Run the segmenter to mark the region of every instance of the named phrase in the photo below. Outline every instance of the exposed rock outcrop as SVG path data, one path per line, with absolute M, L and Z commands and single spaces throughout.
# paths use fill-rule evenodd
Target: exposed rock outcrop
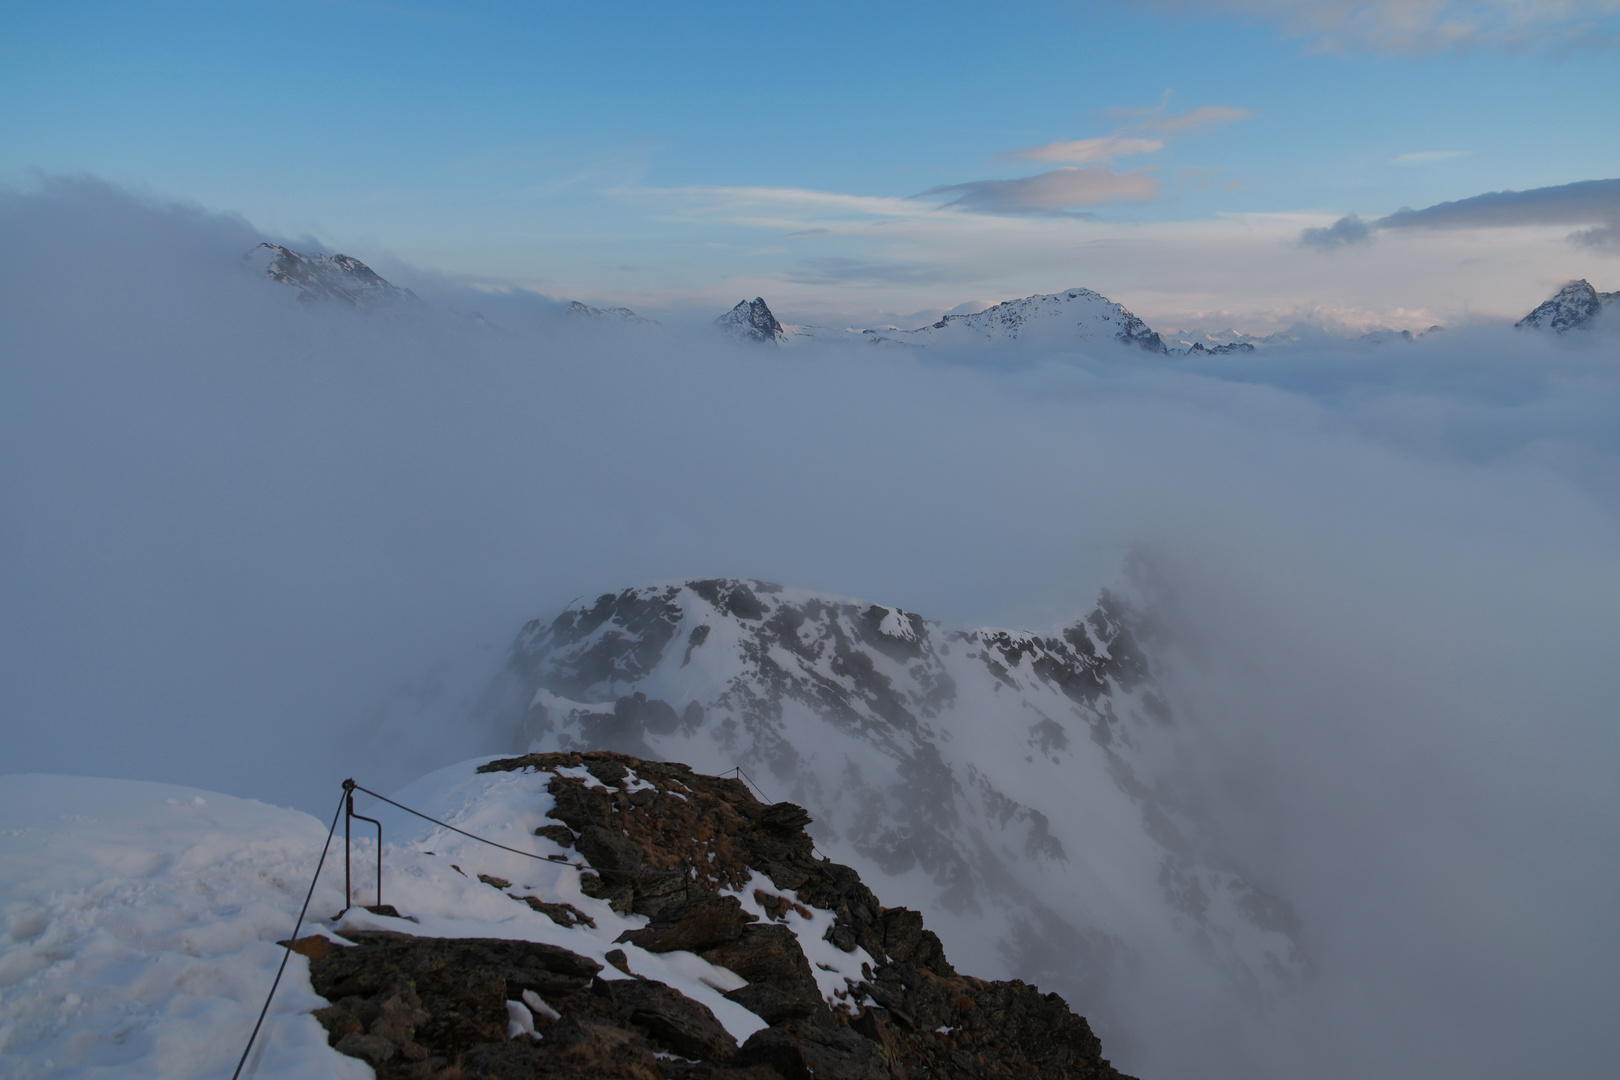
M 715 319 L 715 325 L 729 337 L 744 342 L 777 344 L 782 342 L 786 336 L 783 326 L 775 317 L 763 298 L 756 297 L 753 301 L 742 300 L 733 309 Z
M 345 932 L 353 946 L 307 937 L 294 946 L 310 957 L 312 984 L 332 1005 L 316 1012 L 335 1049 L 371 1063 L 380 1078 L 508 1079 L 520 1077 L 755 1080 L 885 1080 L 1025 1077 L 1124 1080 L 1101 1056 L 1099 1040 L 1061 998 L 1017 981 L 991 982 L 958 974 L 917 912 L 883 906 L 853 870 L 819 857 L 804 829 L 809 815 L 793 803 L 762 803 L 741 780 L 701 775 L 686 767 L 607 752 L 534 754 L 487 763 L 479 771 L 549 770 L 554 817 L 595 872 L 590 889 L 623 911 L 649 915 L 649 923 L 620 937 L 651 952 L 690 951 L 748 981 L 726 995 L 767 1022 L 739 1045 L 708 1008 L 660 982 L 621 974 L 562 948 L 520 941 L 417 938 L 390 932 Z M 860 978 L 845 977 L 843 988 L 827 995 L 798 935 L 813 911 L 831 915 L 824 940 L 842 953 L 861 958 Z M 739 901 L 752 888 L 754 912 Z

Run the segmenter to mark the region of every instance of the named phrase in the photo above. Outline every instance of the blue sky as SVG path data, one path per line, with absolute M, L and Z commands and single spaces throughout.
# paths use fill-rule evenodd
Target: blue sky
M 790 5 L 372 3 L 14 5 L 0 23 L 0 181 L 27 187 L 40 174 L 90 174 L 158 196 L 241 214 L 268 233 L 354 254 L 419 285 L 438 274 L 656 310 L 723 305 L 758 291 L 791 318 L 900 318 L 1078 284 L 1098 288 L 1161 324 L 1234 321 L 1260 327 L 1301 317 L 1402 324 L 1512 313 L 1568 276 L 1620 288 L 1620 247 L 1568 242 L 1580 222 L 1385 233 L 1343 252 L 1312 249 L 1297 238 L 1350 212 L 1368 218 L 1501 190 L 1537 189 L 1620 175 L 1620 5 L 1611 0 L 1566 3 L 1322 0 L 1155 3 Z

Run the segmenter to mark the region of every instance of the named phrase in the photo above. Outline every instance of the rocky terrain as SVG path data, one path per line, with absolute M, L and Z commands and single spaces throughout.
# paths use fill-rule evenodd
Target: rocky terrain
M 650 953 L 690 952 L 740 978 L 726 996 L 765 1022 L 739 1045 L 709 1008 L 661 982 L 631 975 L 623 950 L 606 952 L 607 965 L 555 945 L 498 939 L 419 937 L 399 932 L 342 930 L 343 938 L 308 937 L 293 946 L 309 958 L 312 985 L 333 1004 L 316 1012 L 336 1050 L 372 1063 L 381 1079 L 516 1080 L 520 1077 L 755 1080 L 966 1080 L 983 1076 L 1126 1080 L 1110 1066 L 1088 1024 L 1057 995 L 1017 981 L 989 981 L 958 973 L 917 911 L 884 906 L 854 870 L 820 856 L 805 829 L 811 817 L 797 804 L 760 802 L 743 782 L 612 752 L 535 754 L 492 761 L 478 771 L 547 773 L 553 823 L 534 830 L 577 859 L 584 892 L 622 914 L 646 916 L 645 924 L 618 939 Z M 575 925 L 582 915 L 569 905 L 549 905 L 558 925 Z M 810 961 L 812 944 L 846 958 L 842 964 Z M 508 880 L 479 875 L 492 889 L 511 890 Z
M 1585 279 L 1568 282 L 1551 298 L 1539 305 L 1516 324 L 1516 328 L 1544 330 L 1562 335 L 1572 330 L 1589 330 L 1608 306 L 1620 307 L 1620 292 L 1599 293 Z

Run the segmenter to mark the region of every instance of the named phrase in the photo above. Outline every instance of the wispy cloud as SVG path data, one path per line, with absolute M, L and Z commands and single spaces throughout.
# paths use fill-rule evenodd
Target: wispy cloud
M 1528 190 L 1493 192 L 1419 209 L 1404 209 L 1367 223 L 1355 215 L 1346 216 L 1328 228 L 1305 229 L 1299 239 L 1306 245 L 1328 250 L 1369 240 L 1374 230 L 1405 229 L 1458 229 L 1548 225 L 1583 225 L 1592 227 L 1571 235 L 1571 241 L 1605 250 L 1617 245 L 1620 234 L 1620 179 L 1600 179 Z
M 1104 109 L 1099 115 L 1130 121 L 1122 129 L 1103 136 L 1054 142 L 1005 152 L 998 159 L 1060 164 L 1064 167 L 1028 177 L 974 181 L 936 187 L 916 197 L 924 199 L 944 195 L 955 195 L 946 205 L 970 212 L 993 214 L 1073 215 L 1075 207 L 1132 201 L 1151 201 L 1160 197 L 1160 186 L 1148 168 L 1117 171 L 1107 167 L 1119 158 L 1156 152 L 1165 147 L 1167 139 L 1203 128 L 1216 127 L 1252 116 L 1252 110 L 1214 104 L 1175 114 L 1169 113 L 1170 90 L 1166 90 L 1156 106 Z
M 1243 108 L 1213 105 L 1200 107 L 1181 114 L 1146 117 L 1141 124 L 1144 129 L 1168 135 L 1186 134 L 1201 128 L 1217 127 L 1252 117 L 1254 111 Z
M 987 180 L 935 187 L 915 197 L 921 199 L 955 196 L 941 200 L 945 205 L 980 213 L 999 214 L 1073 214 L 1073 208 L 1127 201 L 1152 201 L 1159 197 L 1159 185 L 1148 169 L 1135 169 L 1120 173 L 1102 166 L 1061 167 L 1029 177 L 1006 180 Z
M 1114 106 L 1097 110 L 1096 115 L 1103 118 L 1126 121 L 1123 131 L 1169 135 L 1183 135 L 1204 127 L 1216 127 L 1252 117 L 1255 112 L 1246 108 L 1218 105 L 1203 106 L 1180 113 L 1170 113 L 1171 90 L 1166 88 L 1157 104 L 1152 106 Z
M 1544 48 L 1611 46 L 1620 41 L 1620 0 L 1153 0 L 1162 8 L 1207 15 L 1221 11 L 1277 25 L 1285 35 L 1307 41 L 1313 50 L 1324 52 L 1370 52 L 1419 55 L 1489 46 Z
M 787 281 L 812 285 L 873 285 L 918 284 L 930 285 L 961 280 L 971 280 L 973 272 L 959 267 L 956 271 L 926 262 L 828 257 L 807 260 L 797 269 L 787 271 L 782 275 Z
M 1166 111 L 1171 100 L 1167 91 L 1160 104 L 1142 108 L 1106 108 L 1101 115 L 1131 121 L 1124 129 L 1090 139 L 1068 139 L 1000 154 L 999 158 L 1069 165 L 1107 165 L 1117 158 L 1165 150 L 1165 136 L 1176 136 L 1205 128 L 1215 128 L 1252 117 L 1254 110 L 1226 105 L 1206 105 L 1172 115 Z
M 1405 153 L 1398 155 L 1391 159 L 1391 164 L 1417 164 L 1449 160 L 1470 155 L 1473 151 L 1442 150 Z
M 1165 145 L 1161 139 L 1130 137 L 1118 134 L 1092 138 L 1054 142 L 1042 146 L 1010 151 L 998 156 L 1003 159 L 1014 159 L 1074 165 L 1109 164 L 1118 157 L 1155 152 Z

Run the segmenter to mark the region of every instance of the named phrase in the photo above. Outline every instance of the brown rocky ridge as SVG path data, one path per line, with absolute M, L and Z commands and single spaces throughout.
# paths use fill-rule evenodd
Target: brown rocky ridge
M 293 944 L 310 959 L 312 985 L 333 1004 L 316 1012 L 336 1050 L 372 1063 L 380 1080 L 517 1080 L 530 1077 L 722 1080 L 959 1080 L 998 1077 L 1128 1080 L 1110 1066 L 1085 1019 L 1072 1013 L 1061 998 L 1019 981 L 986 981 L 957 973 L 917 911 L 883 906 L 852 869 L 816 856 L 805 810 L 790 803 L 763 804 L 740 780 L 701 775 L 684 766 L 597 751 L 530 755 L 490 762 L 479 771 L 551 770 L 552 819 L 542 834 L 571 846 L 591 868 L 582 874 L 583 890 L 621 913 L 648 916 L 648 923 L 618 938 L 650 952 L 691 951 L 748 981 L 726 996 L 768 1023 L 739 1046 L 707 1007 L 658 982 L 629 975 L 621 949 L 605 954 L 611 969 L 560 947 L 516 940 L 427 938 L 382 931 L 343 931 L 351 946 L 312 936 Z M 825 939 L 848 955 L 864 949 L 863 978 L 824 998 L 789 916 L 833 913 Z M 509 1002 L 522 1002 L 534 1018 L 535 1036 L 509 1037 Z M 756 915 L 738 901 L 757 873 L 769 878 L 776 891 L 755 891 Z M 565 926 L 584 917 L 571 909 L 546 913 Z M 602 786 L 554 770 L 583 768 Z

